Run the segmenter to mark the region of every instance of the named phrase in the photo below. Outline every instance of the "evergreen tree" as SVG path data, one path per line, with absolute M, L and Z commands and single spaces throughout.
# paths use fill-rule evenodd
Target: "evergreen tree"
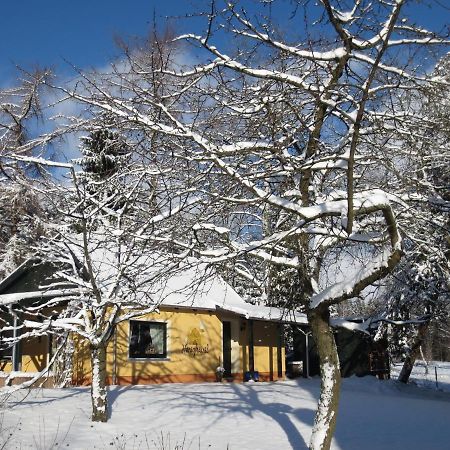
M 80 174 L 80 187 L 86 190 L 86 204 L 82 206 L 93 209 L 100 208 L 101 212 L 100 217 L 109 216 L 111 211 L 116 211 L 124 206 L 123 189 L 125 181 L 125 177 L 120 174 L 120 170 L 124 167 L 130 155 L 130 149 L 118 133 L 105 128 L 92 131 L 87 137 L 82 138 L 82 144 L 80 150 L 83 157 L 75 161 L 81 166 L 83 170 Z

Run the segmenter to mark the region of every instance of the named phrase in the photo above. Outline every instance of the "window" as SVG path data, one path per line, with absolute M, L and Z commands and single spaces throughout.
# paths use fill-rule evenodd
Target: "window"
M 167 324 L 162 322 L 157 322 L 139 321 L 130 321 L 130 330 L 129 353 L 129 358 L 167 358 Z
M 4 331 L 0 332 L 0 360 L 11 360 L 12 358 L 12 345 L 3 341 L 7 338 L 11 338 L 13 334 L 14 333 L 10 330 L 8 331 Z

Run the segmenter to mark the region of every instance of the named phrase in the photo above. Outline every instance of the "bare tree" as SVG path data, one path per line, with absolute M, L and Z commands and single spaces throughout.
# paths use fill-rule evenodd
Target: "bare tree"
M 32 134 L 30 130 L 41 117 L 40 97 L 44 82 L 49 76 L 48 71 L 37 71 L 31 74 L 20 72 L 21 79 L 16 87 L 0 90 L 0 190 L 2 201 L 0 209 L 0 277 L 16 268 L 29 253 L 30 244 L 34 243 L 44 231 L 42 226 L 41 217 L 45 216 L 45 208 L 41 200 L 24 181 L 24 174 L 33 172 L 35 167 L 20 162 L 4 159 L 9 155 L 15 154 L 30 155 L 34 147 Z
M 180 264 L 190 252 L 173 252 L 172 240 L 183 233 L 183 223 L 189 219 L 192 209 L 201 203 L 201 196 L 196 194 L 189 180 L 192 175 L 188 164 L 171 165 L 173 160 L 165 155 L 166 149 L 160 145 L 158 133 L 138 130 L 134 124 L 123 126 L 120 118 L 96 109 L 91 114 L 50 135 L 41 136 L 41 142 L 45 144 L 54 136 L 84 130 L 87 135 L 82 141 L 81 158 L 67 163 L 53 162 L 42 157 L 11 153 L 1 160 L 9 164 L 16 162 L 37 165 L 46 176 L 33 184 L 33 189 L 45 198 L 55 212 L 51 222 L 47 223 L 48 235 L 33 248 L 43 260 L 54 264 L 56 274 L 42 286 L 34 301 L 23 302 L 20 293 L 3 299 L 10 313 L 3 318 L 2 331 L 13 332 L 14 336 L 3 339 L 10 346 L 17 341 L 47 334 L 63 336 L 70 332 L 89 344 L 92 374 L 92 421 L 107 421 L 106 364 L 106 348 L 118 323 L 156 310 L 161 300 L 160 292 L 165 280 L 181 269 Z M 68 171 L 66 179 L 52 176 L 53 169 Z M 115 78 L 107 74 L 108 82 L 114 87 Z M 39 376 L 49 372 L 47 367 Z
M 161 160 L 153 165 L 143 164 L 136 157 L 121 151 L 126 162 L 113 162 L 112 153 L 92 155 L 82 163 L 85 168 L 95 166 L 96 170 L 91 178 L 86 171 L 78 171 L 74 165 L 67 163 L 56 165 L 70 170 L 71 183 L 46 185 L 46 191 L 50 192 L 49 200 L 58 211 L 56 219 L 48 226 L 53 232 L 35 248 L 41 258 L 55 266 L 54 277 L 41 285 L 42 294 L 34 301 L 23 302 L 20 294 L 7 295 L 5 301 L 9 300 L 11 317 L 22 317 L 22 320 L 3 324 L 2 331 L 19 330 L 15 337 L 3 340 L 12 345 L 16 339 L 25 339 L 46 334 L 63 335 L 70 332 L 88 344 L 91 357 L 92 381 L 92 421 L 107 421 L 106 366 L 106 348 L 118 323 L 156 310 L 161 299 L 160 291 L 165 279 L 178 271 L 186 253 L 173 254 L 167 244 L 168 238 L 182 232 L 182 214 L 187 213 L 197 200 L 188 198 L 191 193 L 188 187 L 180 186 L 178 169 L 164 166 Z M 105 132 L 102 128 L 100 138 L 106 140 L 99 147 L 122 145 L 121 150 L 129 148 L 117 134 Z M 44 164 L 43 160 L 36 159 L 35 163 Z M 98 133 L 94 131 L 94 137 L 98 140 Z M 47 167 L 53 164 L 48 160 Z
M 216 262 L 231 261 L 245 254 L 288 271 L 295 301 L 290 300 L 290 306 L 305 308 L 321 359 L 322 389 L 310 444 L 311 449 L 329 448 L 336 421 L 340 379 L 339 365 L 334 338 L 329 325 L 330 307 L 358 295 L 367 287 L 393 270 L 401 255 L 400 237 L 388 192 L 377 188 L 385 185 L 376 179 L 378 150 L 385 149 L 401 155 L 401 143 L 406 132 L 405 123 L 413 120 L 420 123 L 420 115 L 413 105 L 402 103 L 402 95 L 406 92 L 418 90 L 429 81 L 426 72 L 413 65 L 413 60 L 433 45 L 441 45 L 446 42 L 432 33 L 405 23 L 400 16 L 404 1 L 370 3 L 358 0 L 347 11 L 327 0 L 322 0 L 323 16 L 317 31 L 320 39 L 309 39 L 293 44 L 284 40 L 265 22 L 257 23 L 231 2 L 222 13 L 213 7 L 207 32 L 204 36 L 188 35 L 180 37 L 207 51 L 212 60 L 191 70 L 165 71 L 176 79 L 191 80 L 192 90 L 182 98 L 190 107 L 190 119 L 179 115 L 164 102 L 153 99 L 155 107 L 161 111 L 166 134 L 182 139 L 193 160 L 201 161 L 214 176 L 232 181 L 237 187 L 226 195 L 213 185 L 208 193 L 211 198 L 236 205 L 235 214 L 253 216 L 248 227 L 261 228 L 248 240 L 231 228 L 227 229 L 213 220 L 197 223 L 195 233 L 215 232 L 223 244 L 198 253 Z M 230 55 L 221 52 L 213 43 L 215 29 L 227 30 L 243 45 Z M 340 281 L 327 276 L 326 269 L 331 262 L 348 266 Z M 131 105 L 112 101 L 116 113 L 135 112 Z M 263 230 L 264 212 L 275 211 L 275 220 Z M 360 264 L 354 256 L 359 249 L 364 248 L 365 258 Z M 135 119 L 144 123 L 145 117 L 139 116 Z M 157 124 L 147 122 L 147 126 L 157 128 Z
M 410 130 L 406 122 L 424 123 L 415 105 L 403 101 L 404 92 L 416 92 L 429 83 L 431 76 L 413 62 L 431 48 L 447 42 L 433 33 L 402 21 L 401 12 L 406 0 L 339 2 L 321 0 L 321 14 L 313 29 L 313 17 L 318 15 L 301 1 L 295 3 L 306 18 L 301 37 L 294 43 L 280 35 L 268 21 L 252 18 L 230 1 L 219 11 L 213 1 L 206 33 L 202 36 L 190 34 L 177 38 L 193 44 L 205 62 L 194 67 L 179 67 L 175 52 L 159 67 L 152 66 L 141 52 L 130 54 L 126 65 L 115 66 L 111 75 L 84 77 L 75 89 L 61 87 L 68 97 L 113 117 L 119 130 L 151 137 L 152 148 L 159 147 L 164 155 L 191 169 L 183 183 L 184 204 L 193 199 L 192 192 L 207 201 L 193 215 L 192 233 L 174 237 L 167 234 L 142 233 L 150 243 L 167 242 L 179 253 L 194 253 L 205 261 L 237 268 L 241 277 L 257 282 L 249 266 L 256 259 L 267 267 L 285 271 L 291 297 L 285 301 L 292 308 L 300 308 L 307 312 L 320 357 L 322 382 L 321 392 L 310 444 L 311 449 L 329 449 L 336 422 L 340 382 L 339 362 L 330 322 L 330 308 L 356 296 L 394 269 L 402 254 L 400 234 L 378 160 L 380 151 L 402 157 L 404 137 Z M 238 44 L 229 55 L 214 46 L 215 32 L 226 33 Z M 338 265 L 343 269 L 340 277 L 332 276 L 328 268 Z M 84 244 L 83 254 L 87 262 L 92 251 Z M 234 220 L 225 220 L 220 211 L 227 211 Z
M 38 70 L 34 73 L 21 73 L 22 77 L 18 86 L 0 91 L 0 151 L 2 156 L 15 152 L 26 152 L 30 148 L 24 147 L 31 137 L 28 129 L 29 124 L 35 119 L 41 116 L 40 96 L 43 85 L 50 75 L 48 71 L 44 70 L 42 71 Z M 5 169 L 2 165 L 2 172 L 3 176 L 7 176 Z
M 449 106 L 448 101 L 450 73 L 449 68 L 448 54 L 439 61 L 433 73 L 435 82 L 409 98 L 405 96 L 403 102 L 410 101 L 420 113 L 421 123 L 412 122 L 405 125 L 410 128 L 410 135 L 403 138 L 404 153 L 395 161 L 387 155 L 380 159 L 380 164 L 390 180 L 391 190 L 397 197 L 398 222 L 405 241 L 405 258 L 392 275 L 385 290 L 385 295 L 388 299 L 385 316 L 393 321 L 398 325 L 391 327 L 392 345 L 403 353 L 404 365 L 399 377 L 400 382 L 407 382 L 421 347 L 427 337 L 429 327 L 434 322 L 446 321 L 450 280 L 448 231 L 449 225 L 450 192 L 448 186 L 448 168 L 450 161 L 450 149 L 448 143 L 450 132 L 448 117 Z M 402 342 L 397 342 L 401 338 Z

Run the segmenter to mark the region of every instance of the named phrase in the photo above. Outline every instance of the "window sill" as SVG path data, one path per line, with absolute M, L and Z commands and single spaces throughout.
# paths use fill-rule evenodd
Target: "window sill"
M 128 361 L 133 362 L 167 362 L 172 360 L 168 357 L 164 357 L 166 358 L 128 358 Z

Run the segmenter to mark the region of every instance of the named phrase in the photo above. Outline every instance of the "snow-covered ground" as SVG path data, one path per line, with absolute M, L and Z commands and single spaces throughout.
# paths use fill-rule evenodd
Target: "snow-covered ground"
M 112 412 L 107 424 L 91 424 L 89 389 L 81 388 L 58 390 L 33 390 L 27 394 L 17 392 L 3 411 L 0 448 L 13 449 L 47 449 L 51 448 L 100 449 L 118 448 L 125 449 L 190 450 L 222 449 L 227 450 L 278 450 L 307 448 L 321 380 L 314 378 L 272 383 L 220 384 L 173 384 L 133 387 L 112 387 L 109 391 Z M 345 450 L 406 449 L 434 450 L 450 448 L 450 365 L 441 364 L 441 387 L 437 390 L 433 381 L 425 388 L 413 384 L 406 386 L 393 381 L 380 381 L 372 377 L 344 379 L 338 423 L 333 448 Z M 413 378 L 419 381 L 422 368 L 420 365 Z M 9 441 L 2 447 L 9 435 Z
M 430 389 L 434 389 L 442 391 L 450 392 L 450 362 L 430 361 L 432 362 L 417 361 L 413 371 L 410 377 L 410 382 L 419 386 Z M 403 365 L 399 364 L 391 367 L 392 378 L 397 378 Z

